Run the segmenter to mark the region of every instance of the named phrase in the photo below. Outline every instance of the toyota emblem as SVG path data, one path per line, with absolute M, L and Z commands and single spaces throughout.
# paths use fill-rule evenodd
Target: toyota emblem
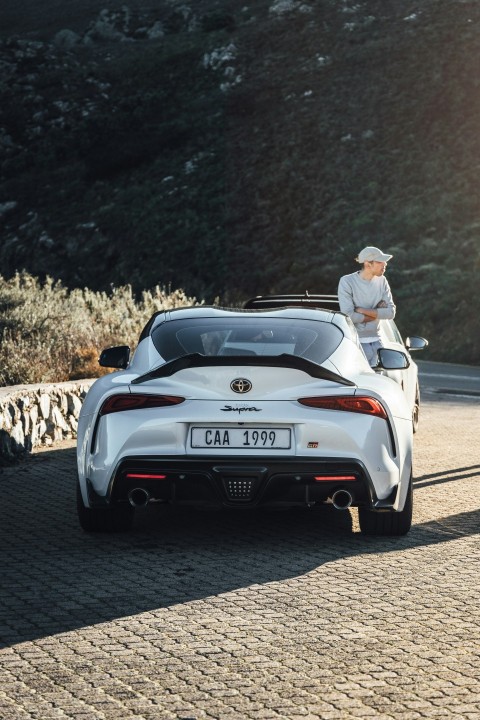
M 243 394 L 249 392 L 252 388 L 252 383 L 248 379 L 242 378 L 238 378 L 233 380 L 230 384 L 232 390 L 237 393 Z

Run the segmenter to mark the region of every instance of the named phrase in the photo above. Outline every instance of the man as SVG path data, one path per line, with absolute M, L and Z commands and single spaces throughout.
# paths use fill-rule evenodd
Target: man
M 341 311 L 351 318 L 357 329 L 360 341 L 368 361 L 373 368 L 377 365 L 377 350 L 383 346 L 380 334 L 380 319 L 394 319 L 396 310 L 389 285 L 385 275 L 387 263 L 393 256 L 383 253 L 378 247 L 368 246 L 361 251 L 356 259 L 362 266 L 362 270 L 344 276 L 340 278 L 338 289 L 338 297 Z

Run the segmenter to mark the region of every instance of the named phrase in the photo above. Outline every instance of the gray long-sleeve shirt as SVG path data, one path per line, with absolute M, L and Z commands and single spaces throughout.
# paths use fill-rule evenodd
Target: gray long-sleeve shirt
M 374 277 L 370 280 L 364 280 L 358 272 L 341 277 L 338 288 L 338 297 L 341 311 L 350 317 L 357 329 L 360 340 L 368 341 L 373 338 L 379 338 L 379 320 L 384 319 L 394 319 L 396 310 L 389 284 L 384 276 Z M 356 307 L 368 309 L 376 309 L 378 314 L 377 319 L 364 323 L 364 316 L 360 313 L 355 312 Z M 385 307 L 378 307 L 378 303 L 385 304 Z

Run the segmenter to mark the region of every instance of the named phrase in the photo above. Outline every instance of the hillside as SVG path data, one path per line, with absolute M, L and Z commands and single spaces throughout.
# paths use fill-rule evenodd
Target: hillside
M 206 299 L 233 302 L 253 294 L 275 291 L 335 292 L 339 275 L 355 270 L 353 259 L 363 244 L 376 244 L 395 255 L 387 272 L 399 307 L 397 321 L 403 332 L 423 334 L 431 340 L 430 358 L 480 363 L 480 340 L 474 286 L 480 265 L 479 149 L 480 85 L 480 3 L 449 0 L 351 2 L 344 0 L 259 0 L 247 6 L 228 0 L 104 3 L 82 0 L 36 2 L 4 0 L 0 14 L 0 268 L 6 278 L 22 267 L 40 277 L 49 274 L 71 288 L 86 286 L 95 290 L 131 283 L 136 291 L 162 284 Z

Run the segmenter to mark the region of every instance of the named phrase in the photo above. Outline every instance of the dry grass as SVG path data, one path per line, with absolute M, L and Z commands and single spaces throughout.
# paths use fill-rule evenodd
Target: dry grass
M 118 287 L 109 293 L 80 289 L 70 290 L 49 278 L 43 283 L 28 273 L 18 273 L 8 281 L 0 277 L 0 386 L 7 386 L 27 383 L 56 382 L 97 376 L 104 372 L 97 362 L 100 351 L 107 346 L 125 344 L 135 347 L 141 330 L 153 313 L 159 310 L 198 304 L 195 298 L 187 296 L 182 290 L 170 291 L 160 287 L 142 293 L 139 298 L 134 297 L 131 286 Z

